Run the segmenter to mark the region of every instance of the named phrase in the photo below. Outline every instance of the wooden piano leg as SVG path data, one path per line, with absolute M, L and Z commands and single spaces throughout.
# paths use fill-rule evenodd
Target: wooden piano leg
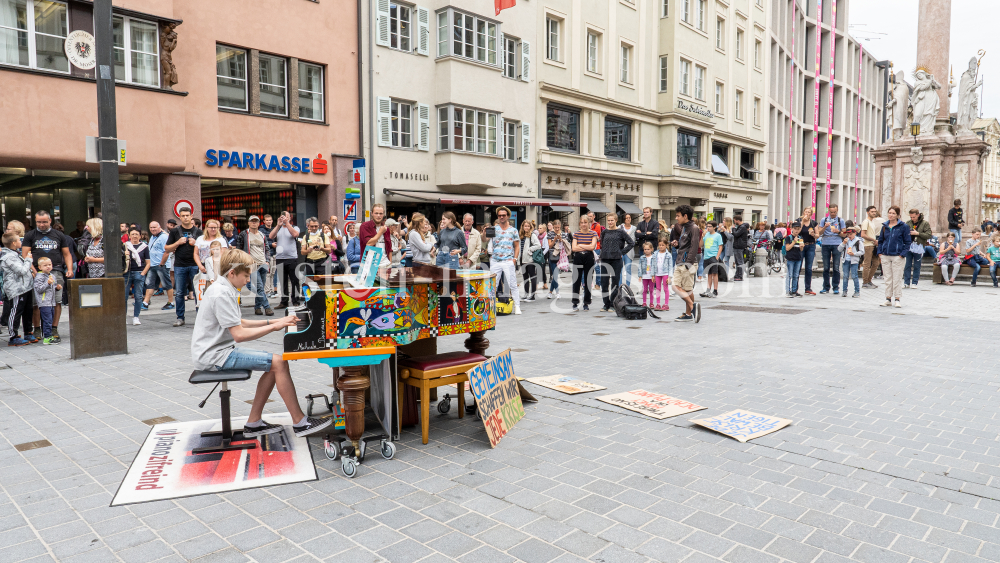
M 351 366 L 342 368 L 342 372 L 337 381 L 337 387 L 342 393 L 344 398 L 345 426 L 345 431 L 354 448 L 354 455 L 360 458 L 360 451 L 359 442 L 365 430 L 365 420 L 364 416 L 365 404 L 365 392 L 370 386 L 370 379 L 363 374 L 363 366 Z
M 478 331 L 476 332 L 471 332 L 468 338 L 464 342 L 465 347 L 472 353 L 486 356 L 486 351 L 490 344 L 489 340 L 485 338 L 485 331 Z

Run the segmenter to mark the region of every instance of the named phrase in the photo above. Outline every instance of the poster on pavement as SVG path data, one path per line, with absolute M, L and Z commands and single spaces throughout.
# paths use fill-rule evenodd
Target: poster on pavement
M 733 438 L 743 443 L 776 431 L 792 424 L 792 420 L 754 413 L 746 410 L 738 409 L 726 413 L 705 419 L 690 420 L 691 422 Z
M 517 380 L 514 373 L 510 349 L 509 348 L 469 371 L 469 385 L 475 399 L 492 447 L 496 447 L 497 443 L 502 439 L 525 414 L 523 408 Z
M 607 389 L 606 387 L 590 383 L 567 376 L 559 375 L 553 375 L 551 376 L 537 377 L 527 378 L 526 380 L 537 385 L 559 391 L 566 394 L 578 394 Z
M 639 389 L 627 392 L 596 397 L 597 400 L 622 407 L 656 419 L 664 419 L 708 408 L 696 405 L 688 401 Z

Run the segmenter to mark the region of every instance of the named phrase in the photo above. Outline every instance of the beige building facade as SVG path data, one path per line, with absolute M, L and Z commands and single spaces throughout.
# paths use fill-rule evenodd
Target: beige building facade
M 583 202 L 585 210 L 636 214 L 648 205 L 658 217 L 673 221 L 673 209 L 680 204 L 691 204 L 698 215 L 719 219 L 736 213 L 763 218 L 768 208 L 768 194 L 760 172 L 766 138 L 765 94 L 768 58 L 764 50 L 768 11 L 766 0 L 620 0 L 609 2 L 590 0 L 542 0 L 537 10 L 538 99 L 536 117 L 540 131 L 533 156 L 540 172 L 541 196 Z M 565 218 L 574 224 L 579 216 L 574 212 Z
M 1000 122 L 995 118 L 979 118 L 973 123 L 972 130 L 989 144 L 989 152 L 984 160 L 981 176 L 983 184 L 982 218 L 983 222 L 988 219 L 994 221 L 1000 220 Z

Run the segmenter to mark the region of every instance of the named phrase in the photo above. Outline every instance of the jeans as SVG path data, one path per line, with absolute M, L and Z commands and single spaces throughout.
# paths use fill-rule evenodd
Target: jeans
M 828 292 L 831 288 L 831 273 L 832 275 L 832 287 L 835 292 L 839 286 L 840 278 L 840 273 L 837 267 L 840 260 L 840 254 L 837 246 L 831 245 L 823 245 L 821 249 L 823 265 L 823 290 Z
M 268 266 L 265 264 L 261 264 L 251 277 L 250 284 L 250 289 L 255 292 L 255 309 L 264 308 L 268 307 L 269 303 L 265 291 L 266 280 L 268 276 Z
M 953 229 L 949 228 L 949 232 L 955 234 L 955 242 L 957 243 L 961 242 L 961 229 Z
M 543 268 L 534 262 L 523 264 L 523 270 L 522 274 L 524 281 L 524 290 L 525 298 L 534 299 L 538 286 L 538 279 Z
M 599 269 L 607 268 L 609 271 L 605 273 L 601 280 L 601 290 L 603 298 L 603 303 L 606 308 L 612 308 L 614 302 L 618 295 L 623 265 L 623 259 L 603 260 Z
M 802 267 L 802 260 L 797 260 L 795 261 L 787 261 L 786 264 L 788 269 L 787 274 L 787 279 L 786 283 L 787 293 L 794 294 L 798 292 L 799 274 Z
M 843 262 L 843 286 L 842 290 L 845 296 L 846 296 L 848 289 L 849 281 L 853 279 L 854 285 L 854 293 L 856 294 L 860 293 L 860 283 L 858 273 L 859 263 L 853 263 L 849 260 Z
M 48 338 L 52 336 L 52 327 L 55 307 L 51 306 L 39 307 L 40 319 L 44 338 Z
M 806 244 L 803 250 L 804 283 L 805 291 L 811 291 L 812 274 L 812 270 L 815 259 L 816 248 L 816 244 Z
M 700 253 L 698 255 L 698 267 L 697 274 L 698 278 L 703 277 L 704 273 L 704 255 Z
M 995 262 L 990 265 L 990 274 L 995 288 L 998 286 L 998 280 L 996 272 L 997 268 L 1000 263 Z
M 558 268 L 558 262 L 550 261 L 548 263 L 549 272 L 551 280 L 549 289 L 550 293 L 556 293 L 558 289 L 559 285 L 559 278 L 560 272 Z
M 601 269 L 596 269 L 595 283 L 596 287 L 601 285 Z M 594 261 L 595 265 L 600 259 L 601 251 L 602 250 L 598 249 L 593 252 L 594 256 Z
M 156 289 L 159 282 L 159 288 L 165 291 L 172 289 L 169 272 L 166 266 L 151 266 L 146 276 L 145 283 L 146 288 Z
M 233 370 L 270 371 L 272 367 L 273 353 L 237 347 L 231 351 L 222 365 L 216 367 L 220 370 Z
M 500 293 L 500 283 L 505 282 L 510 289 L 511 297 L 513 301 L 515 308 L 519 308 L 520 299 L 516 275 L 516 266 L 513 260 L 499 262 L 491 260 L 490 265 L 490 272 L 498 277 L 497 292 Z
M 973 268 L 972 285 L 976 284 L 978 276 L 980 272 L 982 266 L 989 265 L 989 261 L 983 256 L 979 255 L 975 255 L 965 262 Z
M 293 305 L 299 304 L 300 294 L 299 284 L 295 271 L 298 261 L 295 257 L 289 259 L 277 259 L 277 265 L 280 265 L 282 269 L 281 284 L 281 303 L 287 305 L 291 299 Z
M 735 267 L 735 273 L 734 280 L 743 280 L 744 258 L 744 253 L 745 249 L 741 248 L 734 248 Z
M 575 252 L 572 257 L 573 267 L 573 283 L 572 306 L 577 307 L 580 302 L 580 296 L 581 284 L 583 289 L 583 302 L 585 306 L 591 304 L 592 299 L 591 290 L 588 281 L 590 274 L 594 267 L 594 253 L 589 251 Z
M 145 292 L 145 277 L 141 271 L 132 271 L 127 273 L 126 282 L 126 297 L 131 290 L 134 300 L 134 306 L 133 317 L 139 317 Z
M 631 265 L 633 261 L 626 253 L 622 258 L 623 264 L 623 269 L 625 273 L 625 276 L 622 281 L 626 285 L 630 286 L 631 280 Z
M 933 246 L 928 245 L 924 247 L 924 254 L 933 260 L 937 260 L 937 249 Z
M 918 284 L 922 263 L 923 253 L 906 253 L 903 280 L 904 284 L 916 286 Z
M 452 255 L 449 253 L 443 253 L 439 252 L 436 258 L 436 266 L 440 267 L 444 267 L 455 270 L 460 269 L 459 259 L 459 255 Z
M 183 267 L 175 265 L 174 269 L 176 290 L 175 293 L 175 310 L 177 319 L 185 319 L 185 297 L 189 292 L 194 290 L 197 277 L 200 269 L 196 266 Z

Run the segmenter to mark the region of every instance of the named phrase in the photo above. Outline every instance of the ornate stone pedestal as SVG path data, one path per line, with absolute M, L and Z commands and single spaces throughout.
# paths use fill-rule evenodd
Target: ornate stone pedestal
M 878 208 L 884 218 L 890 205 L 899 205 L 903 220 L 908 220 L 908 211 L 914 208 L 920 210 L 937 236 L 947 232 L 947 215 L 955 199 L 961 199 L 967 230 L 980 223 L 982 198 L 981 187 L 982 163 L 990 147 L 975 135 L 965 134 L 957 137 L 947 133 L 915 137 L 908 136 L 896 141 L 887 142 L 872 152 L 875 162 L 875 184 L 878 188 L 874 205 Z

